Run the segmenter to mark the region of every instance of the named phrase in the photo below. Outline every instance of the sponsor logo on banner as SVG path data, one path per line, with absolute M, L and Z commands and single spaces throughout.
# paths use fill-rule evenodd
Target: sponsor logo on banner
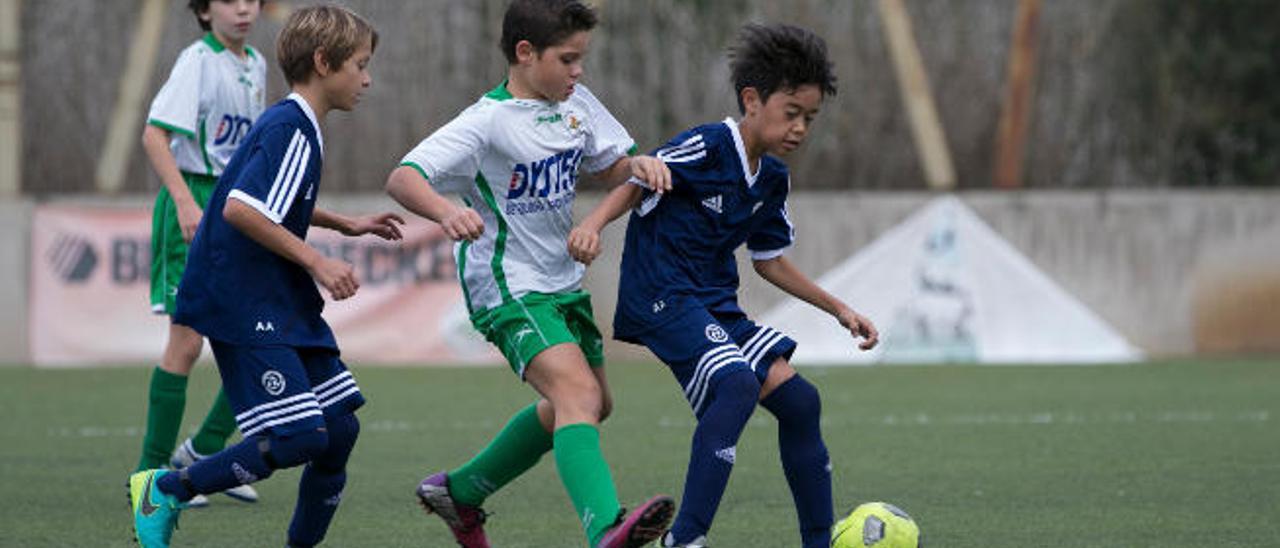
M 45 256 L 50 266 L 65 283 L 83 283 L 90 277 L 98 262 L 98 256 L 92 245 L 82 236 L 71 234 L 59 234 L 45 252 Z
M 148 208 L 41 206 L 33 214 L 31 235 L 29 331 L 32 358 L 39 366 L 80 366 L 96 364 L 154 363 L 164 346 L 169 321 L 152 313 L 149 301 L 151 215 Z M 347 363 L 444 364 L 498 363 L 499 358 L 479 335 L 473 331 L 457 279 L 452 243 L 433 222 L 412 218 L 404 227 L 404 239 L 394 243 L 372 236 L 350 238 L 328 230 L 310 230 L 308 243 L 326 255 L 353 264 L 361 286 L 354 299 L 328 303 L 323 314 L 336 335 Z M 245 317 L 260 334 L 279 332 L 281 323 Z

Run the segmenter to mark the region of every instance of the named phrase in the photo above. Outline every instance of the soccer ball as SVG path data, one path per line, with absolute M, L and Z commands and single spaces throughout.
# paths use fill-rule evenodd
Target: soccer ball
M 881 502 L 871 502 L 860 505 L 847 517 L 836 524 L 832 536 L 832 548 L 917 548 L 921 546 L 919 528 L 913 519 L 905 512 L 892 504 Z

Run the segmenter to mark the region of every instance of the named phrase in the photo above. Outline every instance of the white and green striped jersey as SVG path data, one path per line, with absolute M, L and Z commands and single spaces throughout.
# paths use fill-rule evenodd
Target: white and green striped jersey
M 567 239 L 572 226 L 572 207 L 580 168 L 589 174 L 604 170 L 636 149 L 627 131 L 585 87 L 579 84 L 568 99 L 559 103 L 512 98 L 503 83 L 428 137 L 406 155 L 401 164 L 416 168 L 438 192 L 459 193 L 467 204 L 478 211 L 486 226 L 481 238 L 473 242 L 463 242 L 454 247 L 460 278 L 469 309 L 478 313 L 531 292 L 558 293 L 579 289 L 585 267 L 568 256 Z
M 171 131 L 170 147 L 180 171 L 216 177 L 220 175 L 243 137 L 265 108 L 266 65 L 260 53 L 246 46 L 246 55 L 242 58 L 223 46 L 211 33 L 187 47 L 178 57 L 167 80 L 152 102 L 147 123 Z

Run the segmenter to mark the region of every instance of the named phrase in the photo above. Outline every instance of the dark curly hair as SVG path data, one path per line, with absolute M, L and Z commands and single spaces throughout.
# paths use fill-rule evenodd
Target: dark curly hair
M 836 81 L 832 64 L 828 58 L 825 40 L 808 30 L 784 24 L 765 25 L 752 23 L 744 26 L 740 31 L 737 43 L 730 52 L 730 69 L 740 112 L 745 112 L 741 91 L 749 87 L 756 89 L 762 101 L 766 101 L 775 92 L 781 90 L 793 90 L 803 85 L 812 84 L 818 86 L 824 96 L 837 94 Z

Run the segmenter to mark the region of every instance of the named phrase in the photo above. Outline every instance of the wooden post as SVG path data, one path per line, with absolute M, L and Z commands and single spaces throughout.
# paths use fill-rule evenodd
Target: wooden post
M 956 176 L 943 128 L 931 93 L 930 86 L 913 33 L 909 18 L 902 0 L 879 0 L 878 7 L 895 70 L 918 154 L 920 155 L 927 184 L 933 190 L 952 190 L 956 184 Z
M 1010 189 L 1023 186 L 1022 178 L 1024 154 L 1031 112 L 1036 65 L 1040 0 L 1019 0 L 1008 61 L 1006 93 L 996 139 L 993 171 L 995 187 Z
M 21 191 L 22 161 L 21 75 L 21 0 L 0 0 L 0 198 L 16 197 Z
M 145 116 L 144 105 L 146 98 L 144 94 L 149 85 L 163 31 L 168 2 L 164 0 L 138 0 L 142 3 L 138 25 L 133 37 L 125 70 L 120 74 L 119 89 L 105 141 L 98 162 L 96 173 L 96 185 L 100 192 L 111 194 L 119 192 L 123 185 L 129 163 L 136 145 L 140 142 L 140 127 Z

